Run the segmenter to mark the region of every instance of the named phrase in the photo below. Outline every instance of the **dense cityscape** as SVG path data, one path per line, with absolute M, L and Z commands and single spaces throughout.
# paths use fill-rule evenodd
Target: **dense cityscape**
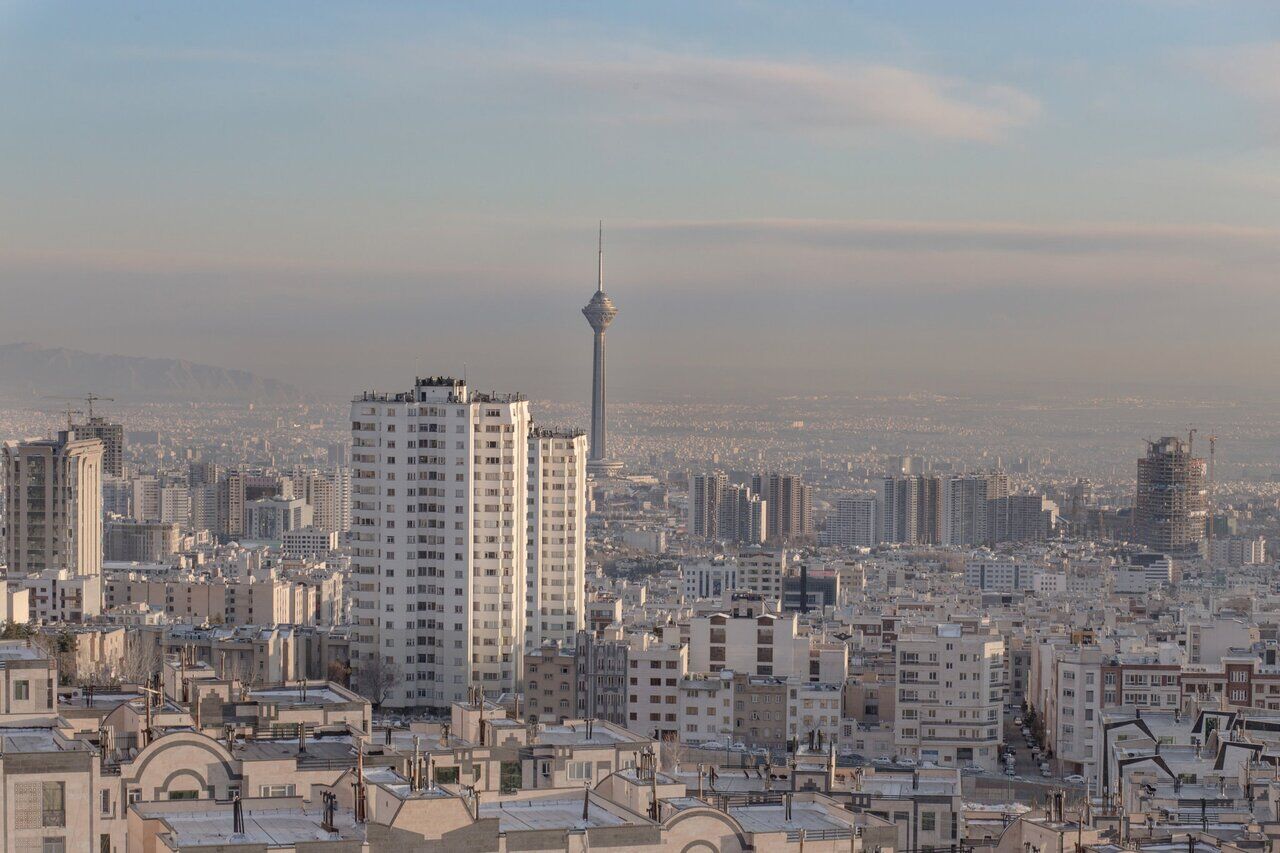
M 1280 24 L 1275 3 L 749 0 L 553 2 L 39 4 L 0 3 L 1 170 L 0 239 L 0 853 L 1280 853 L 1280 318 L 1277 136 Z
M 1268 411 L 1134 398 L 1024 402 L 931 396 L 780 399 L 770 404 L 607 404 L 605 327 L 620 313 L 601 285 L 583 312 L 595 332 L 591 408 L 469 388 L 459 377 L 408 376 L 404 391 L 359 391 L 348 403 L 124 404 L 92 392 L 77 400 L 12 400 L 3 418 L 3 450 L 4 764 L 17 844 L 98 837 L 101 851 L 134 849 L 135 833 L 153 834 L 172 850 L 321 838 L 354 850 L 400 838 L 451 849 L 572 848 L 602 831 L 648 850 L 729 831 L 757 850 L 816 844 L 945 849 L 1055 843 L 1166 843 L 1178 833 L 1246 849 L 1269 813 L 1280 747 L 1280 592 L 1274 578 L 1280 505 L 1267 451 L 1278 440 Z

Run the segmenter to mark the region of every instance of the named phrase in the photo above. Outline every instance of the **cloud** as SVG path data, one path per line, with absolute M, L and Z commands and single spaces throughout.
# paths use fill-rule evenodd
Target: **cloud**
M 983 250 L 1000 252 L 1077 253 L 1123 252 L 1200 253 L 1207 250 L 1234 253 L 1260 251 L 1275 255 L 1280 244 L 1280 228 L 1255 227 L 1218 224 L 1157 224 L 1123 223 L 1035 224 L 1012 222 L 759 219 L 749 220 L 640 222 L 621 226 L 639 232 L 697 241 L 791 244 L 894 251 L 933 252 Z
M 1191 57 L 1192 66 L 1227 88 L 1250 99 L 1266 104 L 1280 104 L 1280 40 L 1219 48 L 1207 49 L 1194 52 Z
M 598 97 L 591 106 L 604 108 L 609 118 L 643 122 L 729 125 L 839 136 L 870 129 L 903 130 L 926 137 L 992 142 L 1039 116 L 1042 107 L 1035 97 L 1012 86 L 979 84 L 955 78 L 933 75 L 886 64 L 823 64 L 767 60 L 722 58 L 656 51 L 636 53 L 623 58 L 548 58 L 544 56 L 509 57 L 501 62 L 524 81 L 543 79 L 565 92 Z

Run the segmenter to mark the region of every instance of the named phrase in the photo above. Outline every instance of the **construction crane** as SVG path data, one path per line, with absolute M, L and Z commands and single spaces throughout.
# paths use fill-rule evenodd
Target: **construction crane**
M 65 411 L 68 433 L 73 429 L 74 421 L 73 415 L 82 415 L 85 413 L 81 410 L 75 410 L 68 404 L 65 409 Z
M 44 399 L 51 399 L 67 401 L 85 401 L 87 405 L 87 411 L 78 413 L 85 414 L 90 418 L 94 418 L 93 403 L 101 401 L 107 401 L 114 402 L 114 398 L 104 397 L 91 392 L 81 396 L 72 397 L 70 396 L 49 396 Z

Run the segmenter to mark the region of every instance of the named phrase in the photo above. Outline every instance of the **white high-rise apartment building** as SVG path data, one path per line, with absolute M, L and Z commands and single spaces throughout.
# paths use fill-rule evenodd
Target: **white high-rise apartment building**
M 312 470 L 298 470 L 290 475 L 294 495 L 305 500 L 313 509 L 313 525 L 322 530 L 346 533 L 350 528 L 351 485 L 349 468 L 340 466 L 328 471 Z
M 941 544 L 959 546 L 973 546 L 985 543 L 988 539 L 988 481 L 985 476 L 967 475 L 942 480 L 941 509 Z
M 872 547 L 880 542 L 880 526 L 878 522 L 876 498 L 871 496 L 854 496 L 837 499 L 836 512 L 828 517 L 825 539 L 828 544 L 847 547 Z
M 159 496 L 160 502 L 160 510 L 159 521 L 166 523 L 176 523 L 185 528 L 189 527 L 192 513 L 191 496 L 189 489 L 185 486 L 172 485 L 161 488 Z
M 1004 638 L 984 630 L 982 625 L 939 624 L 908 627 L 897 640 L 897 675 L 898 695 L 895 720 L 895 744 L 898 755 L 949 767 L 961 767 L 973 763 L 991 771 L 998 767 L 1001 741 L 1001 710 L 1007 686 Z
M 161 485 L 159 479 L 153 476 L 146 476 L 133 479 L 133 498 L 132 503 L 134 520 L 143 522 L 160 520 L 161 510 Z
M 102 561 L 102 485 L 104 449 L 98 438 L 76 439 L 75 434 L 62 430 L 55 439 L 4 442 L 1 455 L 3 477 L 6 537 L 4 536 L 6 564 L 10 576 L 62 571 L 71 576 L 100 576 Z
M 577 632 L 584 627 L 586 563 L 586 480 L 587 438 L 583 432 L 534 428 L 528 437 L 528 575 L 526 597 L 526 651 L 538 650 L 544 643 L 556 641 L 567 647 L 573 645 Z
M 439 377 L 417 380 L 411 392 L 362 394 L 352 402 L 352 529 L 353 599 L 358 628 L 353 645 L 356 678 L 393 683 L 385 705 L 442 709 L 466 697 L 469 684 L 494 692 L 518 690 L 525 637 L 527 568 L 529 407 L 522 395 L 478 394 L 459 380 Z

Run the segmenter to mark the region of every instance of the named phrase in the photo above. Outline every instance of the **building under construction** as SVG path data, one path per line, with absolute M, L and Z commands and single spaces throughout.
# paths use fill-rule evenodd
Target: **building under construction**
M 1191 443 L 1174 437 L 1164 437 L 1149 443 L 1146 457 L 1138 460 L 1134 521 L 1135 538 L 1155 551 L 1177 557 L 1195 557 L 1203 554 L 1208 506 L 1205 460 L 1191 456 Z

